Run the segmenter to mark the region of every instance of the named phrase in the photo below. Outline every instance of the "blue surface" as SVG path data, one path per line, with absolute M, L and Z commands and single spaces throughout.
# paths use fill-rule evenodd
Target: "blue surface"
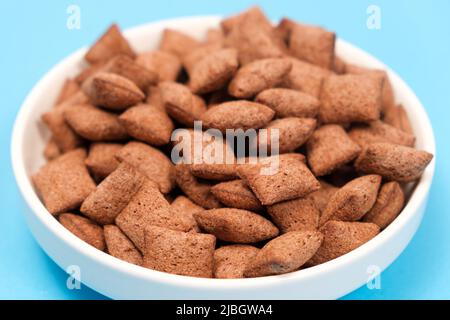
M 323 25 L 337 31 L 339 36 L 361 47 L 379 58 L 399 73 L 415 91 L 425 105 L 433 125 L 438 147 L 437 168 L 428 208 L 422 225 L 410 245 L 395 263 L 382 273 L 380 290 L 373 290 L 363 287 L 347 296 L 346 299 L 437 299 L 450 298 L 450 213 L 448 202 L 449 197 L 450 173 L 447 166 L 450 162 L 449 124 L 450 116 L 450 23 L 448 16 L 450 9 L 450 1 L 379 0 L 339 1 L 279 1 L 259 1 L 271 18 L 276 19 L 286 15 L 299 20 Z M 102 296 L 85 287 L 80 290 L 67 290 L 66 285 L 66 274 L 53 263 L 40 248 L 30 234 L 21 213 L 24 208 L 11 171 L 9 151 L 11 132 L 15 116 L 25 96 L 39 78 L 64 57 L 76 49 L 93 41 L 113 20 L 125 28 L 152 21 L 180 16 L 212 14 L 231 14 L 247 7 L 256 1 L 212 1 L 208 0 L 155 2 L 146 0 L 138 1 L 87 1 L 83 0 L 61 1 L 0 1 L 1 67 L 0 146 L 1 150 L 0 161 L 0 299 L 102 299 Z M 371 4 L 379 5 L 382 13 L 382 29 L 375 31 L 366 29 L 366 9 Z M 81 29 L 69 31 L 66 27 L 66 9 L 71 3 L 81 7 Z

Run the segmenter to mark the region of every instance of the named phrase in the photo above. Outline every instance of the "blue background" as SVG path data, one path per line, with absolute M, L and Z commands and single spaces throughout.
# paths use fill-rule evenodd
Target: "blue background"
M 244 9 L 254 3 L 259 3 L 273 20 L 286 15 L 302 21 L 320 24 L 338 32 L 339 36 L 361 47 L 379 58 L 399 73 L 415 91 L 425 106 L 433 124 L 438 146 L 437 169 L 425 218 L 417 234 L 407 249 L 381 276 L 382 290 L 369 290 L 365 286 L 348 295 L 345 299 L 435 299 L 450 298 L 450 210 L 448 205 L 450 176 L 447 166 L 450 162 L 449 128 L 450 124 L 450 18 L 450 1 L 380 0 L 328 1 L 322 0 L 308 1 L 213 1 L 209 0 L 175 1 L 134 1 L 88 0 L 56 1 L 0 1 L 1 64 L 0 149 L 0 299 L 100 299 L 105 298 L 86 287 L 71 291 L 66 288 L 66 275 L 42 251 L 29 232 L 21 213 L 24 206 L 17 189 L 11 169 L 9 150 L 11 133 L 14 119 L 23 99 L 36 82 L 55 64 L 71 52 L 93 41 L 113 20 L 125 28 L 152 21 L 180 16 L 215 14 L 228 15 Z M 377 31 L 366 29 L 366 9 L 371 4 L 379 5 L 382 11 L 382 29 Z M 66 9 L 71 3 L 81 7 L 81 30 L 70 31 L 66 27 Z

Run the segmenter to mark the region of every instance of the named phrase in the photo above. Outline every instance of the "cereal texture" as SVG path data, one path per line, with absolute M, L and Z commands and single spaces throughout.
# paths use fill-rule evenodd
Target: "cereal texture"
M 248 245 L 241 245 L 227 245 L 215 250 L 214 255 L 214 277 L 223 279 L 240 278 L 244 278 L 244 272 L 247 265 L 251 262 L 258 252 L 259 250 L 258 248 Z
M 151 72 L 156 72 L 160 81 L 176 81 L 181 71 L 182 67 L 180 59 L 175 55 L 168 52 L 160 51 L 152 51 L 139 54 L 136 59 L 136 63 L 143 67 Z
M 261 203 L 256 197 L 249 187 L 245 183 L 243 180 L 238 179 L 232 181 L 219 183 L 215 185 L 211 188 L 211 192 L 215 197 L 217 199 L 226 206 L 229 207 L 248 210 L 253 211 L 259 211 L 263 209 L 263 207 Z
M 118 167 L 119 163 L 115 156 L 118 152 L 123 146 L 122 144 L 112 143 L 107 143 L 100 142 L 96 143 L 91 143 L 88 156 L 84 162 L 91 173 L 96 179 L 101 180 L 105 178 L 110 174 Z
M 138 265 L 142 265 L 142 256 L 141 254 L 130 240 L 117 226 L 113 225 L 105 225 L 104 228 L 104 234 L 107 250 L 109 254 L 117 258 L 130 263 Z
M 105 251 L 105 241 L 103 232 L 102 228 L 90 220 L 84 217 L 70 213 L 64 213 L 59 215 L 58 219 L 61 224 L 68 230 L 76 236 L 87 243 L 101 251 Z

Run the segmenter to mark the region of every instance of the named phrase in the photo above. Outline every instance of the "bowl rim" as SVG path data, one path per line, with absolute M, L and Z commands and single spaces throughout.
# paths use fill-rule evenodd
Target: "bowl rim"
M 18 112 L 14 125 L 11 142 L 11 158 L 14 175 L 22 196 L 34 215 L 45 228 L 72 249 L 107 268 L 111 268 L 120 273 L 126 273 L 143 280 L 172 285 L 213 290 L 256 288 L 268 287 L 274 284 L 318 276 L 324 272 L 328 272 L 351 265 L 353 260 L 360 258 L 373 252 L 376 248 L 384 245 L 396 234 L 400 231 L 415 214 L 417 210 L 426 200 L 432 181 L 435 169 L 436 148 L 434 135 L 429 118 L 423 106 L 411 88 L 393 71 L 376 58 L 367 52 L 341 39 L 337 39 L 337 50 L 356 52 L 366 60 L 370 60 L 372 64 L 387 71 L 391 80 L 401 86 L 403 91 L 407 92 L 414 104 L 415 117 L 419 117 L 425 133 L 423 138 L 427 146 L 426 150 L 435 155 L 432 161 L 417 184 L 407 204 L 400 214 L 390 225 L 374 238 L 356 249 L 340 257 L 317 266 L 311 267 L 286 274 L 255 278 L 233 279 L 219 279 L 201 278 L 177 275 L 149 269 L 126 262 L 96 249 L 74 235 L 60 224 L 47 210 L 38 197 L 26 172 L 23 152 L 24 138 L 28 116 L 33 110 L 34 101 L 38 99 L 38 93 L 45 88 L 56 73 L 67 65 L 81 60 L 88 47 L 83 47 L 63 59 L 49 70 L 33 87 L 25 99 Z M 152 28 L 161 28 L 191 21 L 203 20 L 207 23 L 217 23 L 221 16 L 213 15 L 181 17 L 142 24 L 124 31 L 124 35 L 131 37 Z

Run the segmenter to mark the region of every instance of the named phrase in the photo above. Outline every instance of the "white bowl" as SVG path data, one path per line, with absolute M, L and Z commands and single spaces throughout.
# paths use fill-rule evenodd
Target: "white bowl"
M 139 267 L 117 259 L 92 247 L 69 232 L 52 217 L 39 199 L 29 178 L 44 162 L 42 153 L 48 133 L 40 121 L 40 115 L 51 108 L 59 88 L 66 77 L 75 75 L 83 66 L 82 60 L 85 49 L 81 49 L 62 61 L 38 82 L 24 102 L 17 117 L 12 138 L 12 162 L 17 183 L 29 209 L 25 211 L 26 220 L 33 234 L 47 254 L 63 269 L 73 265 L 80 266 L 81 280 L 84 284 L 109 297 L 123 299 L 332 299 L 340 297 L 365 284 L 374 270 L 384 270 L 404 249 L 418 228 L 424 212 L 434 171 L 434 161 L 428 166 L 404 210 L 392 224 L 372 240 L 348 254 L 321 265 L 284 275 L 261 278 L 228 280 L 195 278 L 168 274 Z M 125 33 L 137 51 L 149 50 L 157 47 L 162 30 L 167 27 L 175 28 L 199 38 L 203 37 L 207 29 L 218 25 L 220 17 L 209 16 L 168 20 L 137 27 Z M 389 74 L 398 100 L 405 106 L 417 138 L 417 147 L 435 154 L 435 143 L 431 125 L 425 110 L 414 93 L 400 77 L 389 70 Z M 362 66 L 384 69 L 388 68 L 372 56 L 339 39 L 336 47 L 339 56 Z

